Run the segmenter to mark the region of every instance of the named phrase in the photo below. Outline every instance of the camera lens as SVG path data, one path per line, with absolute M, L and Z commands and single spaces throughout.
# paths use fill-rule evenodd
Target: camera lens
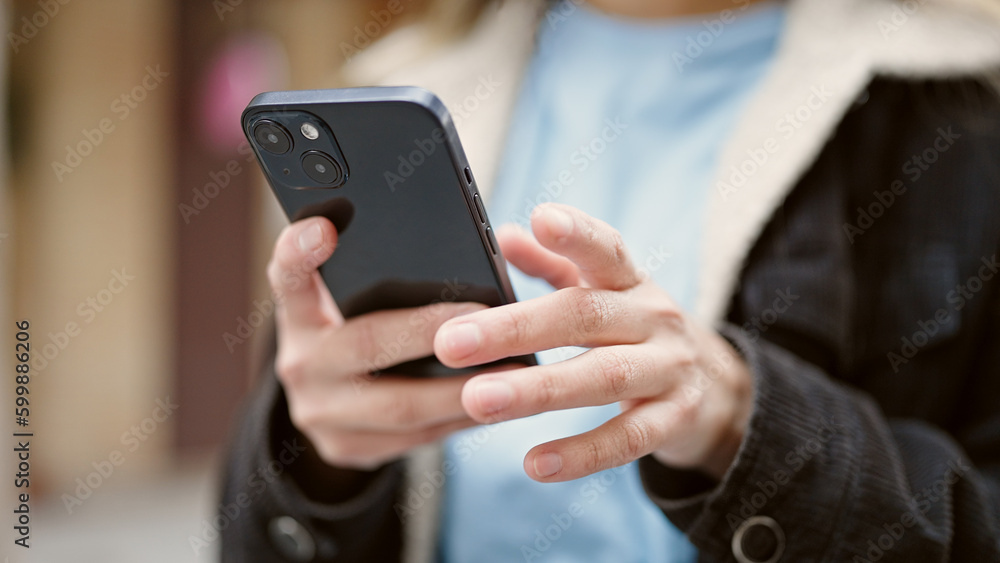
M 305 153 L 302 159 L 302 165 L 307 176 L 315 182 L 328 185 L 339 184 L 343 178 L 343 172 L 340 165 L 328 155 L 318 151 L 310 151 Z
M 284 127 L 273 121 L 264 119 L 259 121 L 254 125 L 253 132 L 253 137 L 262 148 L 267 151 L 274 154 L 286 154 L 291 148 L 292 144 L 292 140 L 290 135 Z

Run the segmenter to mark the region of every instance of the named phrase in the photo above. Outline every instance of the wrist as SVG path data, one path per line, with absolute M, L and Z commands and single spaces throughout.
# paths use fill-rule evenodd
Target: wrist
M 725 414 L 716 418 L 720 424 L 711 435 L 715 437 L 711 445 L 706 451 L 706 456 L 700 465 L 700 469 L 720 482 L 735 460 L 748 428 L 753 405 L 753 390 L 752 377 L 748 366 L 741 355 L 723 338 L 717 334 L 713 334 L 717 349 L 715 356 L 724 368 L 718 382 L 720 384 L 716 400 L 724 404 L 723 410 Z
M 305 443 L 306 447 L 301 459 L 288 467 L 289 475 L 305 496 L 316 502 L 324 504 L 335 504 L 347 501 L 355 497 L 369 485 L 385 466 L 369 471 L 331 466 L 321 459 L 312 443 L 302 434 L 295 429 L 296 439 Z

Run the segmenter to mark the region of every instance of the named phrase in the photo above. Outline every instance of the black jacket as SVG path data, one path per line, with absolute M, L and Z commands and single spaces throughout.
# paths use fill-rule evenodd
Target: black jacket
M 917 561 L 1000 561 L 1000 186 L 1000 104 L 996 95 L 974 81 L 909 82 L 877 78 L 769 223 L 748 257 L 722 331 L 743 352 L 755 379 L 754 410 L 738 457 L 720 484 L 695 473 L 669 469 L 648 458 L 640 460 L 640 472 L 649 495 L 700 550 L 702 561 L 764 560 L 780 553 L 780 561 L 912 562 Z M 224 561 L 296 561 L 284 554 L 315 547 L 315 561 L 391 561 L 399 558 L 402 527 L 391 507 L 401 493 L 401 462 L 368 476 L 356 498 L 325 504 L 306 497 L 322 490 L 322 483 L 277 458 L 299 449 L 270 360 L 233 441 L 222 502 L 220 517 Z

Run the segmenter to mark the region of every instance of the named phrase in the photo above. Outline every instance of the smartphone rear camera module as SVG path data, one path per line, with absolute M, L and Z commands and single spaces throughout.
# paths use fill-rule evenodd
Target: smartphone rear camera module
M 292 141 L 291 136 L 285 128 L 276 122 L 266 119 L 262 119 L 255 124 L 253 128 L 253 136 L 257 143 L 266 151 L 275 154 L 284 154 L 290 151 L 292 147 Z
M 342 168 L 339 163 L 329 156 L 319 151 L 309 151 L 304 154 L 302 158 L 302 165 L 305 172 L 308 177 L 319 184 L 331 186 L 339 185 L 343 182 L 344 176 Z
M 350 177 L 350 165 L 325 119 L 309 112 L 293 109 L 267 109 L 258 113 L 245 116 L 244 128 L 269 181 L 273 186 L 296 190 L 334 189 L 347 185 Z

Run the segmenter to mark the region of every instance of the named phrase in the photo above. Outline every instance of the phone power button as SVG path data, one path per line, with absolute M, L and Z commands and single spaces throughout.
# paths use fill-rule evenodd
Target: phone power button
M 490 226 L 486 227 L 486 231 L 488 242 L 490 246 L 490 249 L 493 255 L 498 255 L 498 244 L 492 229 Z

